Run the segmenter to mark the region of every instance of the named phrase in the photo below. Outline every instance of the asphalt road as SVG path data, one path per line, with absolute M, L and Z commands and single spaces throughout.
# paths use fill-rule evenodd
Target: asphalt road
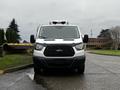
M 39 75 L 35 76 L 37 81 L 33 80 L 34 78 L 33 68 L 19 71 L 18 72 L 10 73 L 3 75 L 0 76 L 0 90 L 47 90 L 45 89 L 52 90 L 120 90 L 120 57 L 114 56 L 108 56 L 91 54 L 87 53 L 86 67 L 85 74 L 83 75 L 79 75 L 74 72 L 66 71 L 50 71 L 46 73 L 43 75 Z

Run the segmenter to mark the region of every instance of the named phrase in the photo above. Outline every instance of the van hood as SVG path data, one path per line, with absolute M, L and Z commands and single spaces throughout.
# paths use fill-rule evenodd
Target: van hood
M 84 42 L 82 40 L 82 39 L 36 39 L 36 43 L 45 44 L 76 44 Z

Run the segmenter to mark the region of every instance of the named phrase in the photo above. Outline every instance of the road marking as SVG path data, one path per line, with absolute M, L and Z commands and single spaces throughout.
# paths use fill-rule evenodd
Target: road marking
M 32 80 L 34 80 L 34 74 L 28 73 L 25 74 Z

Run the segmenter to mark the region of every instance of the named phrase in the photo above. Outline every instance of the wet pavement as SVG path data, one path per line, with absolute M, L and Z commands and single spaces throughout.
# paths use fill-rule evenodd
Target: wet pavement
M 1 75 L 0 78 L 0 90 L 45 90 L 47 89 L 41 86 L 43 85 L 38 84 L 33 80 L 34 74 L 33 73 L 33 69 L 28 69 L 26 70 L 22 70 L 17 72 L 5 74 L 6 75 Z
M 72 71 L 67 71 L 57 70 L 45 72 L 44 75 L 35 75 L 36 80 L 34 80 L 34 75 L 33 68 L 19 71 L 18 72 L 10 73 L 0 76 L 0 90 L 46 90 L 46 88 L 49 90 L 120 90 L 120 57 L 114 56 L 108 56 L 91 54 L 87 53 L 86 68 L 84 75 L 80 75 Z

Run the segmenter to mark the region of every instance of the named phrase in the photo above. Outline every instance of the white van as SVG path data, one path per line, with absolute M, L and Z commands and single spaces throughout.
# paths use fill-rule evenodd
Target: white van
M 32 42 L 30 43 L 35 43 L 34 51 L 33 54 L 34 72 L 38 74 L 39 73 L 41 73 L 41 69 L 42 70 L 50 68 L 64 68 L 77 69 L 78 73 L 84 73 L 85 65 L 85 60 L 84 43 L 88 43 L 88 35 L 84 35 L 84 38 L 83 38 L 81 33 L 79 27 L 75 25 L 71 25 L 67 22 L 63 21 L 53 21 L 52 23 L 51 21 L 49 25 L 43 25 L 40 27 L 39 28 L 37 32 L 36 38 L 35 40 L 34 35 L 31 35 L 30 41 Z

